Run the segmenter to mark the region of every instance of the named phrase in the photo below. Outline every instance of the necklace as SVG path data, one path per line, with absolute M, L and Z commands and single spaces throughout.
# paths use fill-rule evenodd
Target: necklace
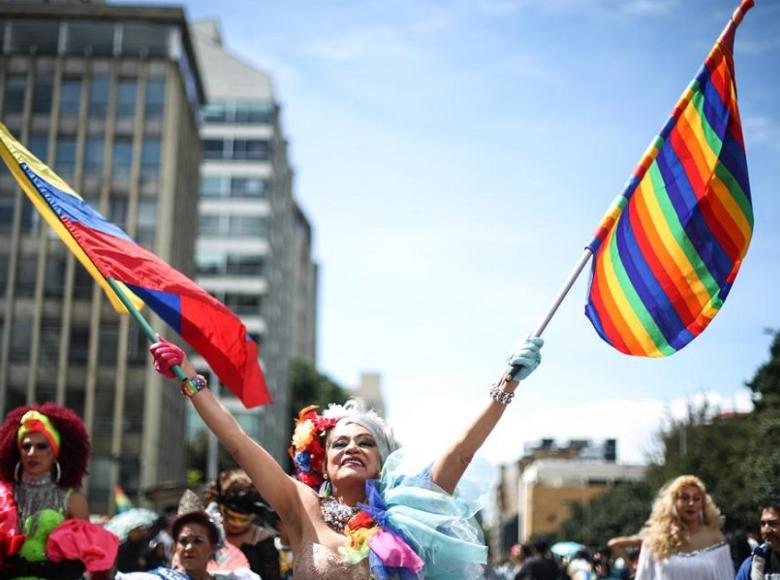
M 348 522 L 359 510 L 357 507 L 352 507 L 345 504 L 338 498 L 331 496 L 321 498 L 320 503 L 320 507 L 323 519 L 328 526 L 335 531 L 342 534 Z

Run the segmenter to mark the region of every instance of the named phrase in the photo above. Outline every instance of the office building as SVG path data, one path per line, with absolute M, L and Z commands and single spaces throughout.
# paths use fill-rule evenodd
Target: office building
M 78 3 L 0 3 L 0 116 L 12 133 L 112 221 L 123 227 L 132 237 L 185 274 L 195 276 L 193 259 L 197 218 L 198 176 L 201 150 L 196 117 L 203 102 L 203 92 L 183 9 Z M 92 435 L 93 453 L 87 491 L 93 513 L 112 511 L 112 485 L 120 482 L 132 500 L 170 483 L 183 483 L 185 449 L 182 443 L 186 408 L 178 389 L 153 373 L 147 353 L 148 342 L 135 323 L 117 315 L 87 273 L 45 225 L 3 167 L 0 177 L 0 414 L 19 405 L 36 401 L 54 400 L 72 408 L 83 417 Z M 148 312 L 151 324 L 169 337 L 175 334 Z
M 200 132 L 204 153 L 201 171 L 200 222 L 196 261 L 199 284 L 235 311 L 243 320 L 249 333 L 260 344 L 260 355 L 273 405 L 245 410 L 238 400 L 222 390 L 223 401 L 251 436 L 258 440 L 279 462 L 285 462 L 291 429 L 287 377 L 289 362 L 300 356 L 315 363 L 317 268 L 312 259 L 312 227 L 293 195 L 293 173 L 288 156 L 288 145 L 282 129 L 280 110 L 269 76 L 225 48 L 217 21 L 209 20 L 195 23 L 192 27 L 196 54 L 203 77 L 207 101 Z M 203 428 L 199 420 L 193 416 L 194 429 Z

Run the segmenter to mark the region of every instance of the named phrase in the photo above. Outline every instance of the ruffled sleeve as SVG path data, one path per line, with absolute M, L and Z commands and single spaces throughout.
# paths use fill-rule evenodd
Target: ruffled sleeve
M 52 531 L 46 542 L 46 557 L 53 562 L 59 562 L 65 560 L 76 560 L 81 561 L 89 572 L 95 572 L 108 570 L 112 568 L 118 552 L 118 537 L 101 527 L 79 519 L 68 519 Z
M 468 468 L 452 496 L 431 482 L 430 465 L 422 466 L 406 454 L 403 449 L 392 453 L 383 466 L 381 478 L 378 482 L 367 484 L 368 505 L 366 510 L 385 531 L 399 536 L 411 547 L 422 562 L 422 571 L 416 572 L 416 577 L 434 580 L 473 578 L 480 577 L 487 560 L 487 551 L 481 529 L 474 517 L 486 504 L 491 478 L 491 466 L 485 461 L 477 458 Z M 371 569 L 378 578 L 385 577 L 398 570 L 376 570 L 376 558 L 371 558 Z

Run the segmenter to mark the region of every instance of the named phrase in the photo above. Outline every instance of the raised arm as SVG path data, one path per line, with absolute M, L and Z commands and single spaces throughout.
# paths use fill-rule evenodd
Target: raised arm
M 432 481 L 449 493 L 453 493 L 463 474 L 476 453 L 496 426 L 520 381 L 526 378 L 540 363 L 540 349 L 543 344 L 542 338 L 529 338 L 509 360 L 509 366 L 520 366 L 519 370 L 511 377 L 505 372 L 502 379 L 490 392 L 490 399 L 471 423 L 457 439 L 434 464 L 431 470 Z
M 235 418 L 207 388 L 203 388 L 190 397 L 196 410 L 207 426 L 245 471 L 264 498 L 286 523 L 293 535 L 299 531 L 301 508 L 296 484 L 265 449 L 248 436 Z M 170 369 L 172 365 L 179 364 L 189 379 L 196 378 L 196 372 L 182 350 L 177 346 L 162 339 L 149 348 L 155 360 L 155 370 L 170 378 L 174 376 Z

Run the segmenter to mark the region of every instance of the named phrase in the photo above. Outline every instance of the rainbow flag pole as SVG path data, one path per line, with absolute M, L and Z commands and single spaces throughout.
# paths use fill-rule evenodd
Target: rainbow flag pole
M 753 222 L 746 158 L 737 102 L 733 57 L 734 32 L 755 0 L 741 0 L 693 81 L 685 90 L 659 135 L 655 137 L 620 195 L 616 197 L 555 300 L 531 336 L 541 335 L 589 260 L 593 256 L 586 314 L 601 338 L 625 354 L 640 356 L 667 356 L 679 350 L 701 333 L 720 309 L 734 281 L 749 246 Z

